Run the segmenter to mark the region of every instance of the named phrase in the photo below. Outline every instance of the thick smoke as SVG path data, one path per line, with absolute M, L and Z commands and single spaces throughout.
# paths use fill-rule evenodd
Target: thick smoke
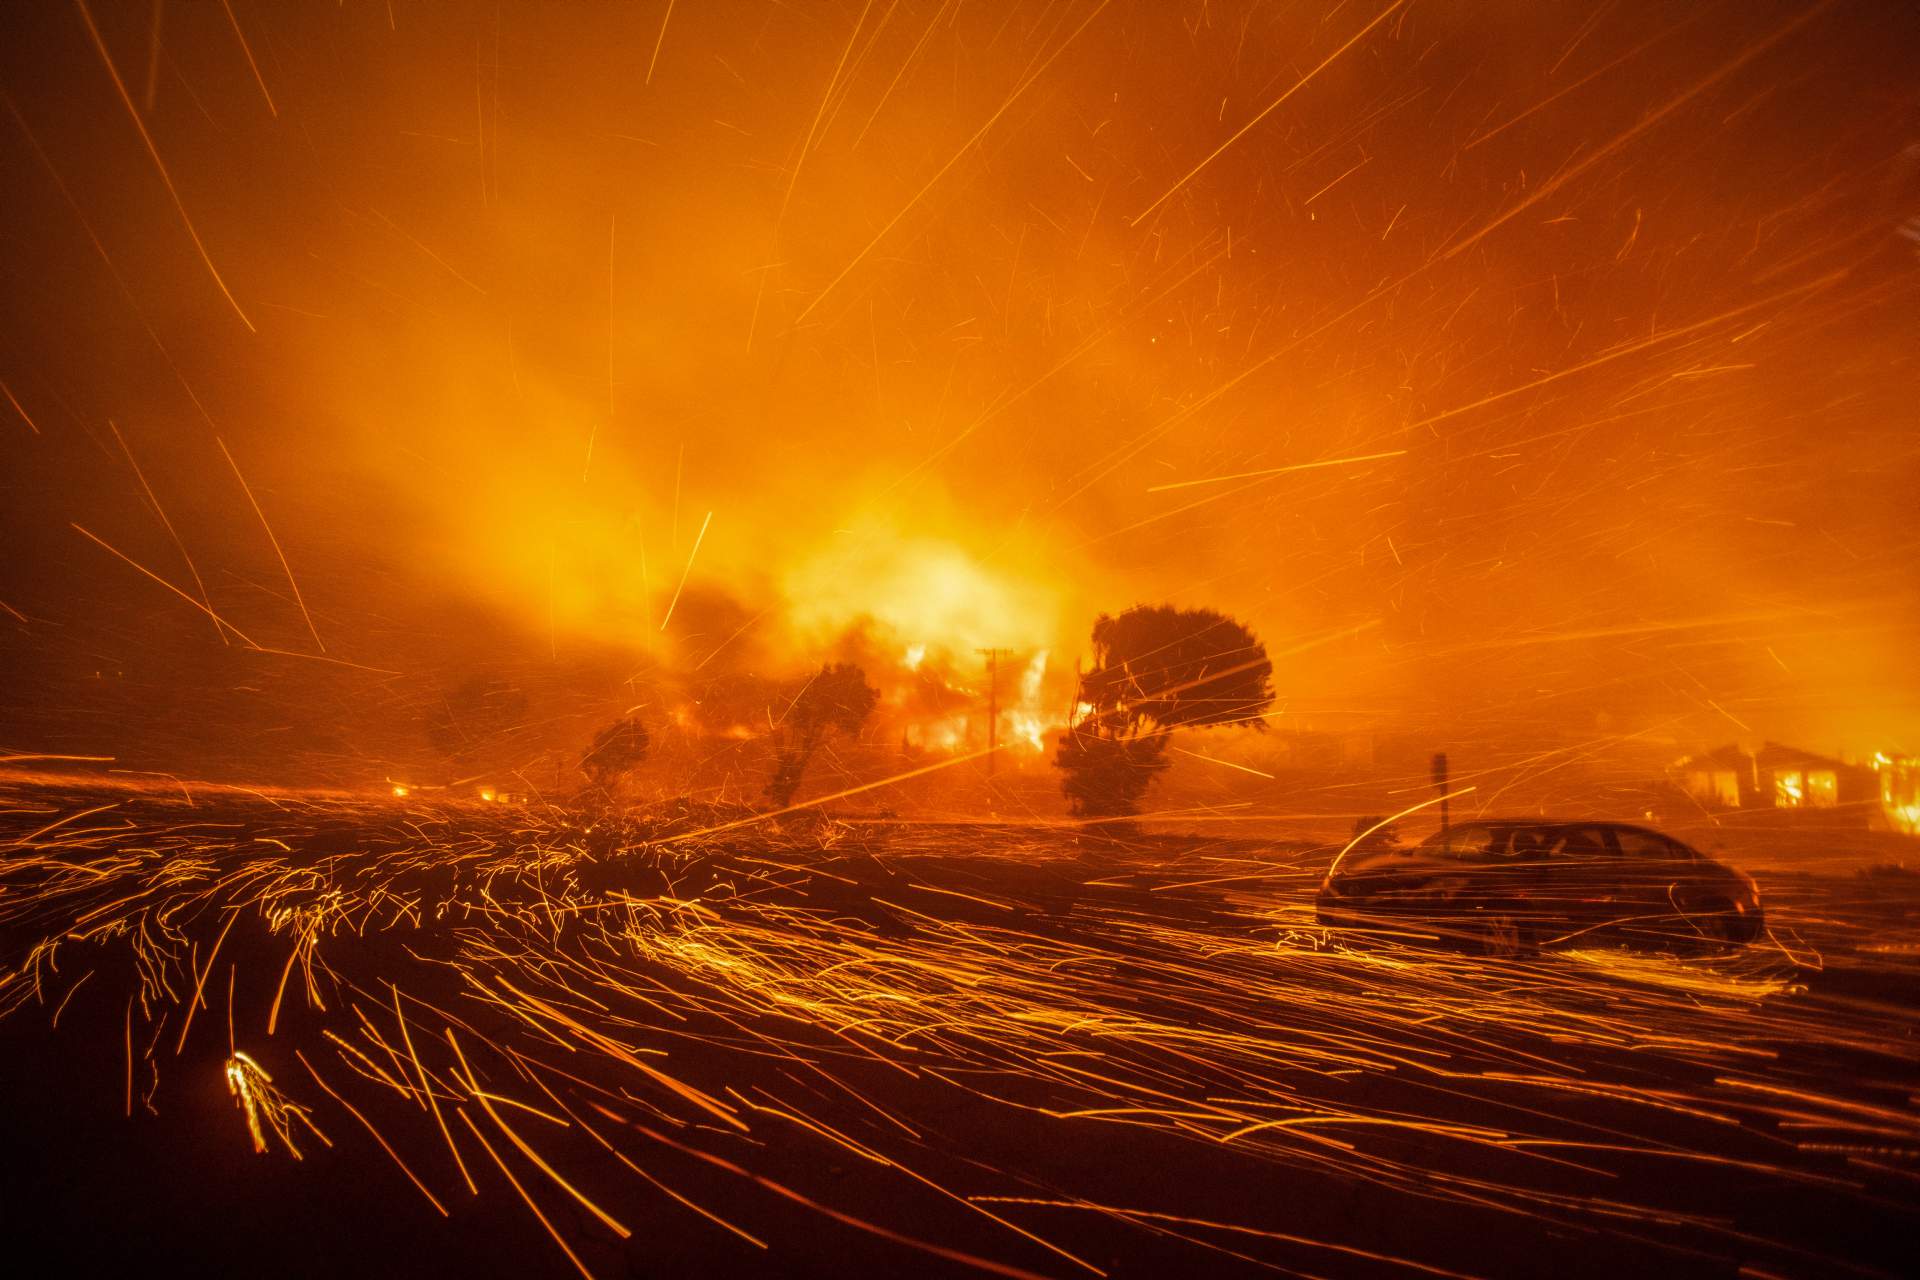
M 634 81 L 660 31 L 647 11 L 454 5 L 404 15 L 319 6 L 252 13 L 276 110 L 269 114 L 219 11 L 169 10 L 161 76 L 134 93 L 180 203 L 176 206 L 72 12 L 23 12 L 4 58 L 9 294 L 0 360 L 8 549 L 0 575 L 9 746 L 247 774 L 298 769 L 339 779 L 558 759 L 630 707 L 722 737 L 764 720 L 786 681 L 839 657 L 874 670 L 894 750 L 965 747 L 988 648 L 1048 657 L 1048 720 L 1058 723 L 1091 617 L 1141 601 L 1222 608 L 1267 640 L 1283 713 L 1521 759 L 1555 745 L 1625 743 L 1653 760 L 1723 739 L 1774 737 L 1858 753 L 1900 744 L 1915 720 L 1910 311 L 1913 305 L 1911 15 L 1722 4 L 1677 21 L 1668 5 L 1407 7 L 1351 45 L 1375 13 L 1117 3 L 1101 8 L 902 5 L 890 20 L 766 5 L 682 7 L 650 85 Z M 475 681 L 526 697 L 524 717 L 451 752 L 427 736 Z M 136 83 L 148 63 L 144 9 L 99 7 L 108 52 Z M 73 526 L 183 591 L 184 601 Z

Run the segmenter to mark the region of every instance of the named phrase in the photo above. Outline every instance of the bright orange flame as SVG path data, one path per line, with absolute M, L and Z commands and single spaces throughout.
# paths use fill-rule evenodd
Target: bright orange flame
M 1059 614 L 1055 594 L 1035 579 L 985 565 L 957 543 L 933 538 L 905 536 L 894 530 L 875 530 L 857 538 L 836 540 L 794 564 L 781 583 L 790 604 L 792 624 L 800 634 L 834 634 L 866 621 L 902 643 L 910 670 L 935 649 L 957 657 L 983 646 L 1037 648 L 1052 644 Z

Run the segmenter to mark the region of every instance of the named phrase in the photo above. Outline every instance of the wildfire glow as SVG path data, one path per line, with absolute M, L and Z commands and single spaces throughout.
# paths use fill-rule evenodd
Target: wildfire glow
M 866 621 L 903 642 L 910 658 L 916 649 L 920 660 L 907 662 L 911 669 L 936 650 L 957 658 L 980 646 L 1043 647 L 1052 643 L 1061 619 L 1059 594 L 1037 581 L 988 564 L 957 543 L 914 536 L 880 526 L 842 537 L 793 566 L 782 582 L 793 623 L 802 634 L 829 635 Z

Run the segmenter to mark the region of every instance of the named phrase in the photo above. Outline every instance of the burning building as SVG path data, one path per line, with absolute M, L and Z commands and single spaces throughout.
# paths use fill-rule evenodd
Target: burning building
M 1732 744 L 1679 761 L 1672 770 L 1674 778 L 1687 794 L 1706 807 L 1722 810 L 1770 810 L 1788 814 L 1818 811 L 1825 818 L 1869 823 L 1882 810 L 1882 782 L 1874 770 L 1769 741 L 1750 752 Z
M 1891 828 L 1908 835 L 1920 835 L 1920 757 L 1876 753 L 1872 766 L 1877 777 L 1882 809 Z

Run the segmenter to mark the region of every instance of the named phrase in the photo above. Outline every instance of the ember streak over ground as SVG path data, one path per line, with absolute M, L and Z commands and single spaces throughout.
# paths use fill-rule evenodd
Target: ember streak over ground
M 847 1126 L 954 1099 L 849 1086 L 818 1114 L 733 1055 L 794 1017 L 837 1042 L 851 1003 L 983 999 L 943 1047 L 972 1134 L 1000 1133 L 1024 1107 L 1136 1115 L 1211 1188 L 1234 1179 L 1186 1147 L 1268 1119 L 1205 1109 L 1303 1095 L 1299 1072 L 1387 1069 L 1290 1056 L 1322 978 L 1385 1001 L 1403 1059 L 1430 1015 L 1487 1018 L 1503 1037 L 1474 1079 L 1545 1056 L 1557 1106 L 1589 1075 L 1749 1144 L 1676 1143 L 1707 1167 L 1738 1158 L 1768 1187 L 1820 1185 L 1862 1231 L 1911 1178 L 1913 1059 L 1888 1011 L 1910 1009 L 1910 923 L 1897 869 L 1920 817 L 1916 389 L 1920 382 L 1920 13 L 1895 2 L 1275 5 L 1252 0 L 311 6 L 85 1 L 10 8 L 0 52 L 0 738 L 5 1034 L 50 1074 L 72 1059 L 43 1029 L 57 1006 L 107 1075 L 161 1061 L 158 1109 L 264 1138 L 396 1134 L 342 1078 L 467 1108 L 559 1105 L 568 1127 L 733 1121 L 590 1111 L 656 1048 L 555 966 L 637 965 L 701 1031 L 694 1087 L 758 1131 L 773 1107 L 880 1154 Z M 1476 963 L 1352 952 L 1312 928 L 1306 892 L 1354 826 L 1421 803 L 1436 751 L 1452 762 L 1453 812 L 1652 820 L 1764 879 L 1772 951 L 1734 965 L 1579 958 L 1490 996 Z M 1219 612 L 1271 660 L 1271 697 L 1154 742 L 1142 827 L 1077 845 L 1055 760 L 1065 729 L 1131 714 L 1087 700 L 1097 618 L 1159 604 Z M 1172 1253 L 1327 1269 L 1323 1244 L 1482 1271 L 1425 1219 L 1392 1250 L 1343 1225 L 1288 1253 L 1285 1224 L 1029 1164 L 1021 1131 L 985 1186 L 939 1176 L 969 1207 L 1133 1194 L 1125 1238 L 1176 1231 Z M 1439 1141 L 1467 1141 L 1460 1178 L 1500 1144 L 1569 1141 L 1488 1117 L 1539 1097 L 1418 1106 L 1371 1073 L 1361 1106 L 1314 1094 L 1301 1133 L 1334 1114 L 1390 1138 L 1340 1167 L 1399 1215 Z M 1621 1266 L 1698 1247 L 1764 1269 L 1869 1257 L 1794 1227 L 1747 1254 L 1752 1209 L 1663 1198 L 1668 1178 L 1632 1210 L 1674 1228 Z M 1076 1007 L 1036 972 L 1087 964 L 1101 1037 L 1058 1047 L 1071 1067 L 1126 1056 L 1126 1082 L 1033 1097 L 1007 1082 L 1055 1050 L 1007 1034 Z M 943 1219 L 878 1214 L 858 1225 L 1052 1274 L 1060 1254 L 1003 1252 Z M 852 1202 L 727 1146 L 672 1144 L 677 1194 L 728 1160 L 819 1205 Z M 434 1200 L 466 1196 L 465 1129 L 395 1139 Z M 492 1002 L 485 1062 L 458 1058 L 459 1016 L 416 1026 L 404 1000 Z M 581 1094 L 527 1058 L 555 1037 L 599 1037 Z M 1491 1183 L 1585 1206 L 1545 1230 L 1589 1231 L 1602 1194 L 1502 1172 Z M 286 967 L 300 1032 L 263 1044 L 263 975 Z M 1216 983 L 1246 997 L 1195 1043 L 1173 1029 Z M 1761 1148 L 1846 1113 L 1879 1129 L 1814 1136 L 1777 1160 Z M 1607 1056 L 1654 1046 L 1669 1092 Z M 435 1036 L 424 1063 L 388 1059 L 407 1027 Z M 873 962 L 891 975 L 851 994 L 826 975 Z M 1727 1099 L 1750 1085 L 1774 1100 L 1763 1122 Z M 1740 1076 L 1799 1037 L 1812 1056 Z M 1255 876 L 1196 902 L 1175 884 Z M 1248 1158 L 1272 1178 L 1311 1145 Z M 774 1036 L 811 1074 L 834 1063 Z

